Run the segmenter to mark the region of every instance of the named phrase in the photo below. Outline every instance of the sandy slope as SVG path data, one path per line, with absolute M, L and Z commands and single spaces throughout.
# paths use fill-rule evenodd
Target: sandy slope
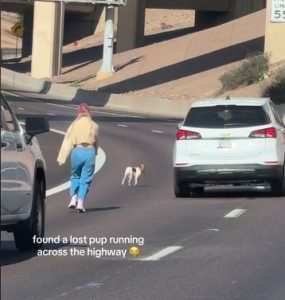
M 189 33 L 179 37 L 151 44 L 147 46 L 115 55 L 114 60 L 114 67 L 118 70 L 112 78 L 101 82 L 96 81 L 96 73 L 100 67 L 101 61 L 91 59 L 86 63 L 75 58 L 81 55 L 87 55 L 88 51 L 83 51 L 79 49 L 71 54 L 64 68 L 64 74 L 57 78 L 53 78 L 54 81 L 70 83 L 88 89 L 99 89 L 114 93 L 134 94 L 138 96 L 155 96 L 173 99 L 192 99 L 215 95 L 220 88 L 219 78 L 225 71 L 233 67 L 250 52 L 257 49 L 263 50 L 263 40 L 265 24 L 265 12 L 261 11 L 237 20 L 203 31 Z
M 193 32 L 194 16 L 194 11 L 154 10 L 146 10 L 146 46 L 119 54 L 114 55 L 114 64 L 116 71 L 113 77 L 107 80 L 98 82 L 95 77 L 101 65 L 102 49 L 100 45 L 102 36 L 93 36 L 80 40 L 76 46 L 71 44 L 64 47 L 63 68 L 63 74 L 51 80 L 88 89 L 99 89 L 107 92 L 128 94 L 145 97 L 154 96 L 172 99 L 193 99 L 215 95 L 221 86 L 219 78 L 225 71 L 234 67 L 250 52 L 256 49 L 263 50 L 263 40 L 265 24 L 265 12 L 261 11 L 225 24 L 206 30 L 198 32 Z M 20 67 L 28 66 L 26 58 Z M 23 68 L 20 70 L 30 72 Z

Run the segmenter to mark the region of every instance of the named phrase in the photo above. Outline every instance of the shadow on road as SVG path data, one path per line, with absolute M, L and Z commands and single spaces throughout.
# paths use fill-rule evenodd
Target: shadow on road
M 93 212 L 108 211 L 112 210 L 121 209 L 121 207 L 119 206 L 111 206 L 109 207 L 104 207 L 90 208 L 86 209 L 86 213 Z
M 189 194 L 189 197 L 184 198 L 187 199 L 215 199 L 213 198 L 222 199 L 229 199 L 245 198 L 248 200 L 253 200 L 259 198 L 268 198 L 273 197 L 271 193 L 269 188 L 266 188 L 258 190 L 256 188 L 252 187 L 240 187 L 242 188 L 236 187 L 228 187 L 222 188 L 216 187 L 212 189 L 206 189 L 205 192 L 201 193 L 193 193 Z
M 1 239 L 1 267 L 4 266 L 15 264 L 25 261 L 37 256 L 37 251 L 33 251 L 25 252 L 21 253 L 16 249 L 14 241 L 2 241 Z M 56 244 L 52 244 L 50 243 L 45 245 L 40 249 L 45 249 L 54 250 L 59 249 L 63 247 L 69 246 L 69 244 L 62 244 L 64 243 Z

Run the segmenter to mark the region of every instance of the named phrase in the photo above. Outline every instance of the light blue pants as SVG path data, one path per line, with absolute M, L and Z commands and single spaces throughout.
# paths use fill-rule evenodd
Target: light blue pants
M 84 148 L 74 147 L 71 153 L 71 175 L 70 198 L 77 193 L 79 199 L 84 201 L 89 191 L 93 176 L 95 168 L 95 157 L 96 153 L 94 148 Z

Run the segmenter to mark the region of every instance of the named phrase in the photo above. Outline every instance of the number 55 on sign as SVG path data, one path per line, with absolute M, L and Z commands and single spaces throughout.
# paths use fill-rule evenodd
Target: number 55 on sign
M 279 22 L 277 23 L 285 22 L 285 0 L 271 0 L 271 22 Z

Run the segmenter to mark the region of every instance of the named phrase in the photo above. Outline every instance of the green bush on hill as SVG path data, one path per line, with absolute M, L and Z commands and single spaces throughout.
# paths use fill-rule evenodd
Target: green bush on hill
M 235 89 L 239 87 L 249 85 L 264 79 L 269 76 L 269 54 L 259 53 L 249 57 L 243 62 L 241 66 L 224 74 L 220 78 L 223 86 L 221 92 L 225 92 L 226 91 Z
M 277 104 L 285 103 L 285 68 L 282 68 L 277 74 L 275 78 L 271 84 L 265 88 L 263 92 L 263 96 L 268 97 L 270 97 L 274 103 L 275 102 Z

